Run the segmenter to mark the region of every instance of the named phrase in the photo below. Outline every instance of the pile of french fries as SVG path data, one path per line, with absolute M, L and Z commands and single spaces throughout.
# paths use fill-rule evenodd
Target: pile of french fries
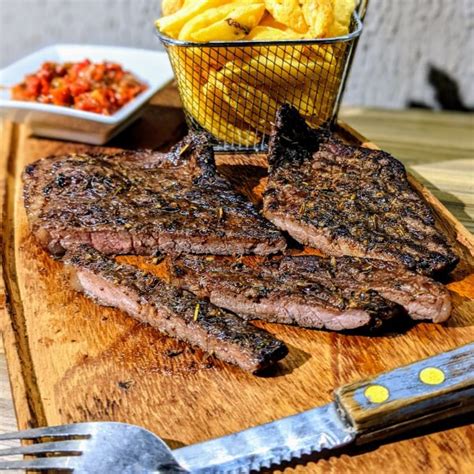
M 295 106 L 311 125 L 315 126 L 329 118 L 338 92 L 344 53 L 345 43 L 310 45 L 299 43 L 280 45 L 271 43 L 271 41 L 336 37 L 348 34 L 352 14 L 356 6 L 356 0 L 162 0 L 163 15 L 155 24 L 163 35 L 186 42 L 207 43 L 217 41 L 249 40 L 249 45 L 220 47 L 209 45 L 191 47 L 169 46 L 168 51 L 176 72 L 184 107 L 200 125 L 222 141 L 244 145 L 252 145 L 258 142 L 261 134 L 268 134 L 277 109 L 281 103 L 289 103 Z M 269 41 L 268 45 L 252 46 L 251 41 Z

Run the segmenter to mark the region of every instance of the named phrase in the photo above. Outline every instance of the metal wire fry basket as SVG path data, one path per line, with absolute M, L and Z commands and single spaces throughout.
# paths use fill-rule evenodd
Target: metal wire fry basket
M 332 122 L 336 119 L 345 82 L 349 71 L 353 50 L 362 30 L 362 21 L 356 11 L 352 17 L 350 33 L 344 37 L 308 40 L 251 41 L 193 43 L 172 39 L 158 32 L 158 36 L 166 49 L 175 74 L 188 125 L 192 131 L 207 131 L 212 138 L 215 150 L 230 152 L 261 152 L 267 149 L 269 135 L 277 108 L 284 103 L 292 104 L 297 108 L 311 126 L 316 127 L 323 123 Z

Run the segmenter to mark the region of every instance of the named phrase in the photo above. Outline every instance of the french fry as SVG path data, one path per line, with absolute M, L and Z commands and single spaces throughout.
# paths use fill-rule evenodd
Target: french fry
M 356 0 L 334 0 L 334 22 L 330 29 L 330 36 L 334 37 L 347 35 L 349 33 L 349 29 L 351 18 L 356 6 Z
M 183 82 L 187 85 L 196 84 L 200 87 L 204 86 L 212 69 L 209 66 L 211 59 L 201 48 L 195 47 L 191 47 L 187 48 L 170 48 L 170 58 L 176 72 L 177 78 L 179 82 Z M 205 58 L 202 62 L 195 60 L 199 54 Z
M 286 25 L 295 31 L 301 33 L 306 33 L 308 30 L 308 25 L 300 5 L 300 0 L 265 0 L 265 4 L 266 8 L 271 14 L 275 20 Z
M 301 39 L 302 35 L 288 28 L 285 30 L 278 29 L 270 26 L 263 26 L 260 24 L 252 29 L 249 34 L 245 38 L 246 40 L 261 41 L 269 41 L 288 40 Z
M 248 125 L 242 122 L 237 116 L 234 111 L 223 98 L 222 89 L 218 88 L 213 74 L 211 74 L 208 81 L 200 93 L 199 101 L 191 99 L 185 100 L 183 104 L 187 110 L 197 121 L 202 127 L 219 139 L 231 143 L 241 144 L 251 146 L 259 141 L 258 135 L 252 131 L 248 130 Z
M 163 33 L 173 38 L 178 38 L 181 30 L 186 23 L 201 13 L 209 9 L 217 7 L 231 2 L 228 0 L 197 0 L 195 1 L 188 1 L 185 6 L 173 14 L 168 16 L 164 16 L 156 21 L 156 27 Z
M 324 72 L 320 69 L 313 69 L 301 83 L 290 85 L 283 83 L 279 86 L 264 90 L 279 102 L 284 103 L 290 103 L 299 109 L 298 102 L 304 100 L 307 95 L 315 89 L 321 89 L 320 84 L 324 84 Z M 305 91 L 306 95 L 302 93 Z
M 333 45 L 329 44 L 319 45 L 311 45 L 302 49 L 302 55 L 307 57 L 308 60 L 325 61 L 323 62 L 330 63 L 334 62 L 334 55 L 335 53 Z
M 161 5 L 163 16 L 167 16 L 172 14 L 176 12 L 182 8 L 185 3 L 185 0 L 163 0 L 162 3 L 162 7 Z
M 263 3 L 258 2 L 248 5 L 236 6 L 221 19 L 213 23 L 206 27 L 196 30 L 189 35 L 192 40 L 200 42 L 217 41 L 230 41 L 243 39 L 259 22 L 264 14 L 265 8 Z
M 284 31 L 285 31 L 289 29 L 291 30 L 291 28 L 284 24 L 275 20 L 271 14 L 267 11 L 259 24 L 261 26 L 267 26 Z
M 329 96 L 325 88 L 318 85 L 317 81 L 309 81 L 300 88 L 296 89 L 292 92 L 291 96 L 287 98 L 287 102 L 296 107 L 300 113 L 308 122 L 311 126 L 319 126 L 331 113 L 333 105 L 330 101 L 326 100 Z
M 303 4 L 302 9 L 305 20 L 309 26 L 308 38 L 324 38 L 330 36 L 330 28 L 334 21 L 333 0 L 303 0 Z
M 188 63 L 191 63 L 199 75 L 199 82 L 204 84 L 207 80 L 209 75 L 216 71 L 220 70 L 227 64 L 238 60 L 247 61 L 252 58 L 251 53 L 248 49 L 236 47 L 224 47 L 220 48 L 208 47 L 197 47 L 195 48 L 184 48 L 188 50 L 187 59 Z M 185 56 L 183 53 L 181 57 Z
M 240 118 L 257 130 L 267 134 L 271 132 L 271 124 L 275 116 L 280 104 L 263 91 L 248 84 L 243 83 L 241 84 L 232 84 L 228 87 L 224 86 L 224 98 L 235 111 Z
M 263 0 L 234 0 L 229 3 L 213 8 L 204 11 L 188 21 L 181 30 L 179 35 L 179 39 L 187 41 L 205 42 L 206 41 L 225 40 L 224 35 L 229 34 L 229 30 L 235 22 L 241 21 L 244 28 L 247 21 L 252 26 L 262 19 L 260 14 L 257 18 L 252 18 L 256 10 L 258 14 L 260 9 L 264 9 Z M 216 29 L 213 34 L 211 30 L 207 32 L 209 28 L 217 26 L 215 25 L 220 25 L 222 29 Z M 236 14 L 242 17 L 243 18 L 236 18 Z M 201 39 L 202 35 L 206 39 Z M 230 38 L 234 40 L 239 38 Z
M 309 72 L 324 68 L 330 68 L 332 64 L 326 62 L 321 58 L 310 60 L 306 57 L 302 57 L 300 53 L 295 52 L 293 58 L 285 58 L 283 52 L 279 50 L 279 53 L 273 53 L 257 55 L 248 61 L 235 61 L 227 63 L 225 67 L 220 70 L 217 75 L 217 80 L 227 85 L 233 83 L 243 82 L 249 84 L 253 84 L 257 87 L 269 90 L 276 88 L 297 86 L 304 82 Z
M 179 39 L 187 41 L 198 41 L 194 38 L 194 34 L 204 29 L 217 22 L 222 20 L 231 12 L 235 9 L 235 3 L 231 2 L 217 7 L 206 10 L 192 18 L 183 26 L 179 34 Z

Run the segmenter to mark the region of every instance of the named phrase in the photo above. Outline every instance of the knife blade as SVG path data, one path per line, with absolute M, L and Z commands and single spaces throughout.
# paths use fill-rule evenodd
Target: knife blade
M 474 411 L 474 343 L 447 352 L 335 390 L 335 401 L 321 407 L 222 437 L 174 450 L 173 455 L 181 467 L 194 474 L 238 473 L 243 474 L 280 464 L 302 456 L 343 447 L 353 443 L 361 444 L 378 440 L 453 416 Z
M 351 443 L 355 438 L 355 430 L 339 415 L 335 402 L 292 416 L 226 436 L 205 442 L 174 450 L 173 454 L 180 465 L 194 474 L 210 474 L 227 472 L 244 473 L 269 467 L 273 464 L 277 464 L 325 449 L 334 449 Z

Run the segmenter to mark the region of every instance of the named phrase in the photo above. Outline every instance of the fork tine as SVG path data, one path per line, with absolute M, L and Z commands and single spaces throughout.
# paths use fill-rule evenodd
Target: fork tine
M 88 441 L 86 440 L 67 440 L 63 441 L 41 443 L 25 446 L 21 446 L 0 450 L 0 457 L 21 454 L 25 455 L 43 453 L 67 453 L 76 452 L 81 453 L 84 447 L 83 443 Z
M 34 439 L 43 437 L 66 436 L 77 436 L 81 435 L 85 436 L 90 434 L 91 428 L 89 423 L 79 423 L 77 424 L 73 424 L 39 428 L 15 432 L 0 434 L 0 441 L 4 440 L 23 439 Z
M 59 469 L 74 469 L 77 457 L 59 457 L 41 458 L 33 460 L 7 461 L 0 461 L 0 470 L 21 470 L 19 469 L 27 470 L 31 469 L 36 470 Z

